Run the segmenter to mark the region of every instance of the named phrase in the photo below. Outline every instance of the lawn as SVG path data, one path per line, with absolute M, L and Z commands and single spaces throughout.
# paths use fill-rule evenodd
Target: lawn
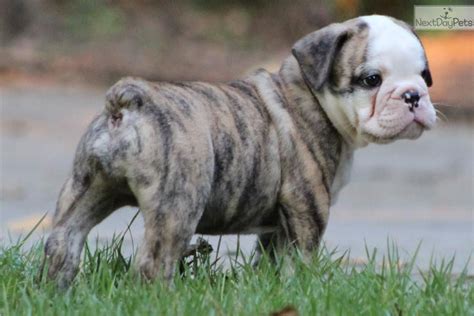
M 121 256 L 121 237 L 114 239 L 110 245 L 102 246 L 93 251 L 86 247 L 80 272 L 70 290 L 60 291 L 50 282 L 36 280 L 42 256 L 42 242 L 25 250 L 22 240 L 12 246 L 0 246 L 0 315 L 129 315 L 268 315 L 289 306 L 297 310 L 300 315 L 474 315 L 474 290 L 472 278 L 463 273 L 456 276 L 451 275 L 452 260 L 433 264 L 427 272 L 418 271 L 414 264 L 416 253 L 411 262 L 400 265 L 396 247 L 392 245 L 382 263 L 375 260 L 376 250 L 367 250 L 368 262 L 360 267 L 348 264 L 347 256 L 323 249 L 316 254 L 310 264 L 304 264 L 295 253 L 290 256 L 294 272 L 283 273 L 281 267 L 289 267 L 279 259 L 277 264 L 272 264 L 265 258 L 257 269 L 249 263 L 249 258 L 241 257 L 238 262 L 225 269 L 205 255 L 197 254 L 175 277 L 173 286 L 167 287 L 158 281 L 148 282 L 139 279 L 129 270 L 132 259 Z

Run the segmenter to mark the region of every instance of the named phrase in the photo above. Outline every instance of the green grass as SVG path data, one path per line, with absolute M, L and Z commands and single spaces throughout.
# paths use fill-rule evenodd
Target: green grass
M 292 255 L 294 274 L 280 273 L 281 264 L 270 264 L 267 259 L 256 269 L 243 257 L 228 269 L 224 269 L 204 255 L 195 257 L 193 263 L 186 265 L 183 274 L 176 273 L 173 285 L 170 289 L 158 281 L 146 282 L 138 279 L 129 270 L 132 258 L 125 258 L 120 251 L 123 238 L 114 238 L 110 245 L 101 247 L 93 251 L 86 247 L 80 272 L 70 290 L 60 291 L 49 281 L 35 282 L 42 257 L 42 243 L 24 250 L 22 241 L 12 246 L 0 247 L 0 315 L 122 315 L 265 315 L 289 305 L 294 306 L 301 315 L 474 315 L 474 291 L 472 281 L 464 272 L 454 278 L 451 273 L 453 260 L 430 266 L 430 270 L 415 277 L 419 272 L 414 266 L 415 254 L 412 262 L 402 266 L 398 264 L 399 260 L 396 247 L 390 245 L 389 254 L 382 265 L 375 263 L 375 251 L 368 252 L 368 264 L 356 267 L 348 265 L 345 255 L 336 259 L 335 253 L 322 249 L 309 264 L 304 264 L 296 255 Z

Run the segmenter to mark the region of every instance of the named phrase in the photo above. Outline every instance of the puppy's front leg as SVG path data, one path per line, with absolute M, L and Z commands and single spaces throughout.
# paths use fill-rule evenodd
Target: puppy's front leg
M 262 261 L 264 256 L 267 255 L 270 261 L 275 262 L 278 258 L 280 252 L 284 251 L 287 247 L 287 239 L 283 229 L 279 228 L 275 232 L 265 233 L 259 235 L 255 246 L 255 253 L 256 255 L 253 264 L 256 268 Z
M 318 247 L 327 224 L 330 201 L 329 194 L 323 185 L 311 185 L 307 186 L 297 185 L 289 185 L 282 191 L 281 206 L 281 215 L 282 225 L 286 230 L 290 244 L 294 244 L 306 257 Z

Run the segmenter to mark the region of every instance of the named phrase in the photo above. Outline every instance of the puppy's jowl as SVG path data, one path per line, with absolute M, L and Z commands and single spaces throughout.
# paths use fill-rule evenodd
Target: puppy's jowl
M 428 94 L 428 87 L 432 84 L 427 61 L 422 45 L 410 28 L 402 22 L 383 16 L 367 16 L 328 26 L 304 37 L 295 44 L 290 55 L 275 74 L 260 70 L 245 79 L 223 84 L 213 84 L 201 82 L 171 83 L 154 83 L 135 78 L 123 78 L 107 92 L 105 109 L 90 125 L 77 148 L 73 169 L 60 194 L 54 219 L 54 227 L 45 247 L 48 276 L 57 280 L 60 286 L 67 286 L 77 273 L 83 244 L 90 230 L 115 210 L 125 205 L 138 206 L 144 218 L 145 236 L 135 263 L 138 270 L 147 278 L 161 276 L 168 281 L 172 277 L 176 262 L 185 250 L 193 234 L 218 234 L 257 233 L 261 243 L 267 251 L 274 251 L 294 244 L 304 253 L 310 252 L 318 246 L 327 224 L 330 205 L 335 201 L 338 191 L 347 182 L 353 151 L 370 143 L 386 143 L 403 138 L 416 138 L 435 124 L 436 116 Z

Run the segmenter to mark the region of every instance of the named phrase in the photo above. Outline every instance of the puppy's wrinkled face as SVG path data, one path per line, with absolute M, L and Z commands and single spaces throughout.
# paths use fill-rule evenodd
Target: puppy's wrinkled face
M 412 32 L 401 25 L 381 17 L 363 17 L 369 26 L 366 61 L 357 67 L 354 74 L 354 96 L 357 100 L 354 105 L 359 122 L 357 128 L 362 137 L 371 140 L 384 142 L 399 138 L 418 138 L 425 128 L 430 128 L 434 125 L 436 118 L 435 111 L 429 97 L 428 88 L 431 84 L 431 80 L 427 63 L 423 48 L 420 42 Z M 367 100 L 371 101 L 367 105 Z
M 363 146 L 370 142 L 385 143 L 404 138 L 414 139 L 419 137 L 425 129 L 432 128 L 436 120 L 436 114 L 428 93 L 428 88 L 432 82 L 424 50 L 419 40 L 405 23 L 383 16 L 366 16 L 340 24 L 333 24 L 302 39 L 295 45 L 293 52 L 299 63 L 304 76 L 334 125 L 345 139 L 356 146 Z M 323 47 L 330 55 L 324 56 Z

